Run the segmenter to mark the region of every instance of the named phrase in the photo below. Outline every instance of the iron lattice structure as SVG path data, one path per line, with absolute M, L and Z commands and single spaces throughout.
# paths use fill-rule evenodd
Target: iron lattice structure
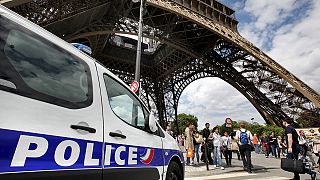
M 144 19 L 143 35 L 148 41 L 148 45 L 143 44 L 144 50 L 142 54 L 141 68 L 142 98 L 149 107 L 155 104 L 162 127 L 169 121 L 175 120 L 177 116 L 177 110 L 179 99 L 184 89 L 195 80 L 206 77 L 218 77 L 230 84 L 246 97 L 255 107 L 267 123 L 281 126 L 281 118 L 296 118 L 301 117 L 316 123 L 319 116 L 320 98 L 319 94 L 284 68 L 239 34 L 237 30 L 237 22 L 233 10 L 214 0 L 146 0 Z M 101 62 L 110 70 L 116 74 L 128 84 L 132 82 L 134 78 L 136 48 L 137 42 L 125 37 L 125 35 L 136 35 L 138 31 L 139 3 L 134 3 L 130 0 L 6 0 L 1 2 L 9 8 L 36 23 L 69 42 L 78 42 L 86 44 L 93 48 L 93 56 Z

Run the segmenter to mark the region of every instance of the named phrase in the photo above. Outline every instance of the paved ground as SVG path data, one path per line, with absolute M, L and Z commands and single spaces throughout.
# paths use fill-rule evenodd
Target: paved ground
M 223 170 L 219 168 L 214 169 L 211 164 L 207 172 L 206 167 L 203 163 L 198 166 L 186 166 L 185 174 L 186 176 L 185 180 L 211 180 L 215 179 L 232 180 L 266 180 L 264 179 L 271 180 L 287 180 L 293 177 L 293 173 L 288 173 L 280 169 L 280 159 L 270 158 L 267 159 L 261 154 L 258 155 L 252 152 L 253 169 L 253 173 L 251 174 L 243 171 L 242 162 L 236 159 L 232 159 L 232 167 L 228 167 Z M 311 179 L 309 175 L 301 175 L 301 180 Z M 233 155 L 236 157 L 236 154 Z M 224 159 L 221 160 L 224 162 Z M 317 176 L 320 177 L 320 175 Z

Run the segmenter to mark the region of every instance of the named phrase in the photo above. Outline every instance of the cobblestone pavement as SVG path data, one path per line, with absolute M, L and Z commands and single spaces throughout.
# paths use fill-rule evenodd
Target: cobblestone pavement
M 214 168 L 213 165 L 209 165 L 209 170 L 208 172 L 204 163 L 200 163 L 199 165 L 186 166 L 185 171 L 185 180 L 202 180 L 221 179 L 226 180 L 230 179 L 235 180 L 266 180 L 264 179 L 273 180 L 286 180 L 292 178 L 293 174 L 284 171 L 280 169 L 280 159 L 276 159 L 272 157 L 268 158 L 261 154 L 252 153 L 253 173 L 251 174 L 243 171 L 242 161 L 234 158 L 232 160 L 232 167 L 226 167 L 224 171 L 219 168 Z M 309 175 L 301 175 L 301 180 L 307 179 L 311 179 Z M 235 153 L 233 157 L 237 157 Z M 221 160 L 224 162 L 224 159 Z

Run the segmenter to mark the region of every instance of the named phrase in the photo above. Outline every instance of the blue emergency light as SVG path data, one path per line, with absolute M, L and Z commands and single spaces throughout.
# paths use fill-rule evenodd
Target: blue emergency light
M 71 43 L 72 45 L 81 51 L 89 55 L 92 55 L 92 49 L 90 47 L 80 43 Z

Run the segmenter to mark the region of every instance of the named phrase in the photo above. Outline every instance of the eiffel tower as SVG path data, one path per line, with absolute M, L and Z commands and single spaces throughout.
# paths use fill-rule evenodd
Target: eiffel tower
M 143 50 L 141 64 L 141 98 L 150 107 L 155 105 L 159 120 L 163 127 L 170 121 L 177 120 L 177 110 L 179 99 L 184 89 L 195 80 L 206 77 L 216 77 L 220 78 L 234 87 L 250 101 L 267 123 L 281 126 L 281 118 L 292 118 L 296 119 L 300 117 L 313 122 L 319 121 L 320 98 L 319 94 L 283 67 L 257 47 L 240 35 L 237 29 L 238 22 L 235 17 L 235 11 L 215 0 L 146 0 L 144 16 L 143 36 L 145 40 L 142 46 Z M 139 3 L 134 3 L 130 0 L 2 0 L 0 3 L 69 42 L 80 42 L 93 48 L 93 56 L 129 85 L 134 80 L 136 47 L 138 43 L 129 36 L 138 34 Z

